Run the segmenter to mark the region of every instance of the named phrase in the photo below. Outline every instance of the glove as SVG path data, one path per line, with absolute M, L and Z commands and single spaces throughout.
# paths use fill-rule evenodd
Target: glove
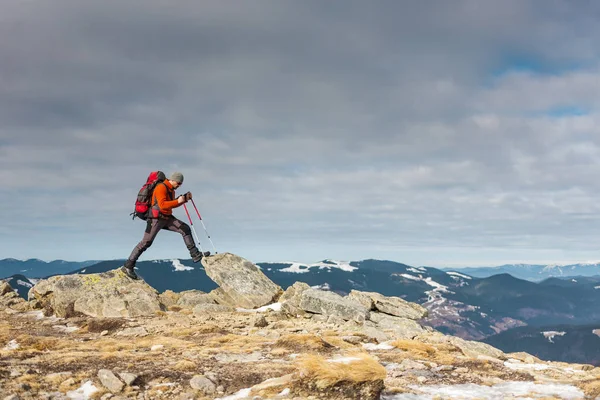
M 184 195 L 181 195 L 177 197 L 178 204 L 181 204 L 187 202 L 185 193 Z
M 192 193 L 188 191 L 184 196 L 185 196 L 185 200 L 186 202 L 192 199 Z

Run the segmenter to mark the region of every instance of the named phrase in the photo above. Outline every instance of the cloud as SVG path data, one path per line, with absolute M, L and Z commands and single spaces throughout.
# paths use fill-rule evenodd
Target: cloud
M 0 184 L 5 188 L 0 207 L 13 215 L 0 228 L 0 252 L 6 256 L 79 259 L 126 257 L 139 238 L 143 227 L 126 220 L 138 188 L 151 170 L 182 171 L 186 177 L 183 189 L 193 191 L 215 239 L 223 248 L 259 260 L 296 259 L 307 263 L 324 258 L 389 258 L 418 265 L 449 262 L 492 263 L 508 259 L 552 257 L 588 259 L 593 255 L 599 186 L 598 84 L 597 15 L 600 6 L 541 1 L 380 3 L 376 8 L 363 2 L 325 3 L 321 2 L 241 4 L 202 2 L 171 4 L 156 1 L 83 3 L 61 0 L 52 3 L 0 1 L 0 123 Z M 179 237 L 161 235 L 147 256 L 151 258 L 187 257 Z

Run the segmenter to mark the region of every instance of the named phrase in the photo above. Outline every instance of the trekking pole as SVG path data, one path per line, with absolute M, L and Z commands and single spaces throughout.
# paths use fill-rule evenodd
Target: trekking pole
M 192 204 L 203 227 L 208 238 L 212 246 L 215 253 L 216 255 L 217 253 L 217 252 L 213 242 L 212 243 L 211 237 L 207 231 L 206 227 L 198 210 L 195 204 L 193 199 L 191 199 Z
M 193 225 L 193 223 L 185 203 L 183 205 L 192 229 L 192 231 L 198 244 L 200 248 L 200 251 L 204 254 L 202 247 L 198 238 L 198 236 Z

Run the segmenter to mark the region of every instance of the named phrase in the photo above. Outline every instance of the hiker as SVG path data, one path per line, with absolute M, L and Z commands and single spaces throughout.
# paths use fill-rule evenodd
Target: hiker
M 135 247 L 122 268 L 126 275 L 133 279 L 139 279 L 134 269 L 137 260 L 145 250 L 151 246 L 156 236 L 161 229 L 177 232 L 181 234 L 186 245 L 194 262 L 200 262 L 202 257 L 210 255 L 210 252 L 201 253 L 196 246 L 189 225 L 173 216 L 172 209 L 178 207 L 192 199 L 192 193 L 188 192 L 175 198 L 175 190 L 179 188 L 183 183 L 184 178 L 182 173 L 178 172 L 174 172 L 169 178 L 157 184 L 152 195 L 151 202 L 151 208 L 144 235 L 142 239 Z

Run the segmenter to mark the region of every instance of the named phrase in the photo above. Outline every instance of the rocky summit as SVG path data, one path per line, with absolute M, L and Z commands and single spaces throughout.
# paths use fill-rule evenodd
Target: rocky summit
M 31 288 L 27 301 L 18 296 L 6 282 L 0 282 L 0 399 L 314 399 L 450 399 L 455 398 L 516 399 L 520 398 L 573 399 L 595 398 L 600 395 L 600 369 L 590 365 L 546 362 L 525 353 L 505 353 L 489 345 L 445 335 L 420 323 L 428 311 L 416 304 L 372 292 L 353 291 L 347 296 L 311 287 L 298 281 L 284 290 L 269 280 L 255 264 L 236 255 L 226 253 L 205 258 L 202 263 L 208 276 L 220 287 L 208 293 L 193 290 L 177 293 L 170 291 L 159 293 L 144 282 L 129 279 L 119 269 L 99 274 L 56 276 L 38 282 Z

